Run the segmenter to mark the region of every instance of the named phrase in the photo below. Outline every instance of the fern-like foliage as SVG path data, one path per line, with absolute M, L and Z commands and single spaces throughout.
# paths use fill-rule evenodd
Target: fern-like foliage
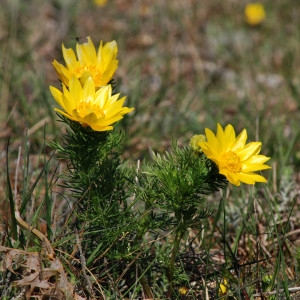
M 219 174 L 216 165 L 209 160 L 203 155 L 196 154 L 189 148 L 179 148 L 174 141 L 170 152 L 166 152 L 164 155 L 154 154 L 152 163 L 147 165 L 141 177 L 140 183 L 140 187 L 142 191 L 142 199 L 146 202 L 146 207 L 150 207 L 153 209 L 151 214 L 156 224 L 168 229 L 170 225 L 177 226 L 184 223 L 184 227 L 193 227 L 199 225 L 199 221 L 208 217 L 210 212 L 205 205 L 205 196 L 225 187 L 227 182 L 224 176 Z

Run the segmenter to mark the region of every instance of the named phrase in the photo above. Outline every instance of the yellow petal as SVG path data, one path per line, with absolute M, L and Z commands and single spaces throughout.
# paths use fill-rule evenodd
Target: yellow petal
M 240 186 L 240 178 L 239 173 L 228 173 L 225 175 L 229 182 L 234 185 L 239 186 Z
M 243 129 L 241 133 L 240 133 L 236 139 L 235 143 L 233 144 L 231 150 L 234 152 L 238 152 L 242 150 L 240 149 L 243 149 L 245 145 L 247 138 L 247 133 L 245 129 Z
M 123 104 L 125 100 L 125 97 L 120 100 L 110 104 L 109 106 L 105 106 L 104 110 L 106 115 L 111 116 L 109 115 L 114 115 L 120 113 L 120 112 L 122 109 Z
M 227 151 L 232 148 L 232 146 L 234 143 L 236 139 L 236 136 L 235 131 L 232 125 L 230 124 L 229 124 L 225 127 L 225 131 L 226 147 Z
M 255 182 L 267 182 L 267 180 L 262 176 L 257 174 L 251 173 L 244 174 L 246 173 L 244 173 L 240 173 L 239 177 L 240 181 L 245 183 L 248 184 L 255 184 Z
M 205 135 L 206 133 L 207 140 L 206 144 L 212 146 L 210 147 L 216 149 L 216 151 L 220 152 L 219 144 L 217 139 L 215 135 L 210 129 L 206 128 L 205 131 Z
M 96 50 L 94 45 L 90 37 L 87 37 L 88 42 L 86 43 L 81 44 L 77 43 L 76 48 L 78 59 L 81 64 L 87 64 L 96 65 L 97 61 L 96 56 Z
M 70 100 L 74 105 L 72 106 L 76 107 L 81 99 L 83 99 L 83 90 L 80 82 L 74 75 L 69 82 Z
M 262 145 L 261 142 L 252 142 L 245 145 L 245 147 L 238 152 L 238 156 L 240 157 L 241 161 L 245 161 L 249 159 L 251 156 L 255 155 L 260 152 L 261 146 Z
M 73 117 L 74 116 L 70 115 L 63 111 L 59 109 L 55 108 L 54 109 L 55 111 L 62 115 L 63 115 L 69 119 L 73 120 L 74 121 L 78 121 L 78 119 Z
M 226 152 L 228 150 L 227 147 L 227 143 L 225 134 L 223 130 L 223 129 L 219 123 L 217 125 L 217 132 L 216 137 L 218 142 L 219 148 L 219 152 L 222 153 Z
M 62 45 L 62 48 L 63 56 L 68 68 L 71 69 L 73 69 L 77 64 L 77 60 L 74 51 L 72 49 L 68 49 L 63 46 L 65 45 Z
M 257 164 L 258 163 L 262 164 L 269 160 L 271 158 L 263 155 L 255 155 L 251 157 L 244 163 L 250 164 L 255 163 Z
M 113 130 L 113 126 L 105 126 L 96 124 L 92 124 L 91 127 L 93 130 L 98 131 L 108 131 Z
M 93 80 L 90 76 L 85 82 L 83 89 L 83 94 L 82 98 L 83 98 L 85 102 L 94 102 L 95 90 L 95 85 Z
M 267 165 L 261 164 L 251 164 L 247 163 L 242 166 L 242 171 L 248 173 L 248 172 L 252 172 L 268 169 L 272 168 L 271 167 Z
M 219 158 L 220 156 L 217 148 L 216 147 L 212 147 L 208 142 L 200 142 L 199 145 L 204 153 L 205 153 L 208 158 L 212 160 L 217 164 L 219 164 Z
M 65 109 L 65 107 L 64 103 L 62 99 L 62 93 L 56 88 L 52 86 L 50 86 L 50 89 L 51 93 L 59 105 L 64 109 Z
M 117 45 L 115 41 L 111 41 L 113 42 L 106 43 L 103 47 L 101 42 L 97 57 L 97 61 L 101 61 L 101 70 L 103 74 L 103 76 L 107 77 L 111 77 L 114 73 L 116 70 L 118 66 L 118 60 L 116 60 L 117 55 L 118 51 Z

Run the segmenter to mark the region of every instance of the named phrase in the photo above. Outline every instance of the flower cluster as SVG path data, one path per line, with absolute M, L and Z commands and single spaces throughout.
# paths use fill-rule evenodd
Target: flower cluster
M 96 131 L 107 131 L 113 129 L 113 124 L 123 118 L 124 115 L 132 111 L 134 108 L 122 107 L 126 97 L 119 99 L 119 94 L 113 94 L 110 83 L 117 68 L 118 64 L 117 56 L 118 50 L 116 42 L 112 41 L 105 44 L 101 43 L 97 52 L 96 49 L 90 37 L 88 37 L 86 43 L 81 44 L 77 43 L 76 48 L 77 57 L 72 49 L 68 49 L 62 44 L 62 51 L 66 66 L 65 66 L 54 60 L 53 65 L 58 76 L 62 83 L 62 91 L 52 86 L 50 88 L 52 95 L 63 110 L 56 108 L 55 111 L 74 121 L 78 122 L 83 126 L 89 126 Z
M 68 49 L 62 44 L 62 52 L 66 64 L 65 66 L 54 60 L 53 65 L 58 76 L 62 83 L 62 91 L 50 85 L 50 90 L 53 96 L 61 108 L 55 108 L 56 112 L 73 121 L 78 122 L 83 126 L 89 126 L 92 130 L 101 132 L 108 131 L 113 129 L 113 124 L 122 119 L 124 115 L 132 111 L 133 108 L 124 107 L 125 96 L 119 99 L 120 94 L 114 94 L 110 83 L 117 68 L 118 64 L 117 56 L 118 50 L 116 42 L 112 41 L 105 44 L 101 42 L 97 51 L 89 36 L 86 43 L 76 45 L 76 54 L 72 49 Z M 191 139 L 190 144 L 193 151 L 199 155 L 204 154 L 217 165 L 220 174 L 224 175 L 230 183 L 239 186 L 241 182 L 248 184 L 254 184 L 257 182 L 266 182 L 265 178 L 255 172 L 271 168 L 263 163 L 270 159 L 263 155 L 259 155 L 261 144 L 260 142 L 253 142 L 246 144 L 247 137 L 247 133 L 245 129 L 236 137 L 234 129 L 231 125 L 227 125 L 225 130 L 218 124 L 217 132 L 216 136 L 209 128 L 205 130 L 206 135 L 196 135 Z

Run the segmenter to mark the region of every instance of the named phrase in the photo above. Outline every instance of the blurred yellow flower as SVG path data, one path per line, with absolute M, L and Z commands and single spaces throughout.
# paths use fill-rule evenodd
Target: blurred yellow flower
M 215 162 L 219 169 L 219 173 L 224 175 L 230 183 L 239 186 L 241 181 L 247 184 L 255 184 L 255 182 L 266 182 L 266 180 L 263 176 L 253 173 L 254 172 L 270 168 L 270 166 L 263 164 L 271 158 L 259 154 L 261 147 L 261 142 L 251 142 L 246 145 L 247 133 L 245 129 L 236 137 L 235 131 L 232 125 L 227 125 L 224 131 L 220 124 L 217 124 L 217 134 L 215 135 L 210 129 L 206 128 L 205 130 L 207 142 L 201 142 L 199 145 L 208 158 Z
M 63 83 L 63 93 L 54 87 L 50 86 L 50 90 L 54 98 L 63 109 L 63 110 L 55 108 L 55 111 L 74 121 L 80 122 L 84 126 L 89 126 L 96 131 L 105 131 L 112 130 L 113 128 L 112 124 L 123 118 L 123 115 L 131 112 L 134 108 L 122 107 L 126 97 L 124 97 L 118 100 L 119 94 L 113 95 L 111 85 L 104 86 L 97 90 L 95 90 L 95 85 L 93 79 L 90 77 L 86 80 L 83 86 L 77 78 L 73 75 L 68 85 L 68 89 Z
M 66 63 L 66 67 L 54 60 L 52 63 L 60 80 L 61 80 L 67 87 L 72 76 L 76 76 L 81 82 L 83 85 L 87 78 L 92 77 L 97 88 L 106 85 L 112 78 L 118 66 L 118 60 L 116 59 L 118 51 L 117 45 L 115 41 L 108 42 L 103 46 L 102 40 L 97 53 L 91 38 L 89 36 L 86 43 L 81 44 L 77 43 L 76 47 L 77 57 L 72 49 L 67 49 L 62 45 L 63 56 Z
M 183 286 L 178 289 L 180 290 L 178 290 L 180 295 L 185 296 L 188 294 L 189 290 L 187 287 Z
M 223 296 L 227 294 L 228 290 L 228 283 L 226 279 L 224 279 L 222 284 L 221 282 L 219 285 L 219 295 Z
M 94 0 L 94 3 L 98 6 L 105 6 L 107 2 L 107 0 Z
M 246 20 L 249 25 L 255 26 L 259 24 L 264 20 L 266 16 L 264 6 L 260 3 L 249 3 L 245 8 L 245 16 Z
M 202 151 L 201 146 L 200 148 L 200 143 L 206 141 L 206 139 L 205 135 L 201 135 L 203 134 L 199 135 L 195 135 L 190 139 L 190 143 L 189 144 L 192 149 L 194 152 L 198 152 L 201 153 Z
M 222 296 L 227 294 L 227 287 L 221 283 L 220 282 L 219 289 L 219 294 L 222 295 Z

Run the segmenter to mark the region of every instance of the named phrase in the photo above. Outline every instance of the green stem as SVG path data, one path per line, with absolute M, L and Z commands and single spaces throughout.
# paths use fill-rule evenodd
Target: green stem
M 171 298 L 173 290 L 174 268 L 175 270 L 175 260 L 177 256 L 179 251 L 180 243 L 184 235 L 185 231 L 186 230 L 182 230 L 178 232 L 177 232 L 175 236 L 174 243 L 170 260 L 170 263 L 168 269 L 168 276 L 169 286 L 167 294 L 167 298 Z

